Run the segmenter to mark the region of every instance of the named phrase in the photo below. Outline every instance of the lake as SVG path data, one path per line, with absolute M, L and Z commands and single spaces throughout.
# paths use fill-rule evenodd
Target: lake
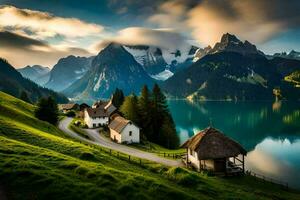
M 213 101 L 193 103 L 183 100 L 169 100 L 168 103 L 177 128 L 179 138 L 181 143 L 200 131 L 210 125 L 220 130 L 225 134 L 237 141 L 249 152 L 246 158 L 246 169 L 256 172 L 271 178 L 288 182 L 290 186 L 300 188 L 300 102 L 227 102 Z

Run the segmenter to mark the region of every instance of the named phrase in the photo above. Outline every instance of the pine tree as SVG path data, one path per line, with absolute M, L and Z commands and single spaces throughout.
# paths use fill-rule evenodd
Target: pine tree
M 139 115 L 141 120 L 140 125 L 142 129 L 142 133 L 147 137 L 145 138 L 151 139 L 153 138 L 152 117 L 152 112 L 151 114 L 152 107 L 151 94 L 147 86 L 146 85 L 142 87 L 141 95 L 138 100 Z
M 161 137 L 161 133 L 162 133 L 161 129 L 164 118 L 167 108 L 166 103 L 166 99 L 164 95 L 161 91 L 158 85 L 156 84 L 155 84 L 152 91 L 152 110 L 151 114 L 153 131 L 153 140 L 158 143 Z
M 153 88 L 152 96 L 152 124 L 154 132 L 153 139 L 153 141 L 168 148 L 174 148 L 178 147 L 179 140 L 177 134 L 176 135 L 176 130 L 174 122 L 168 108 L 166 98 L 157 84 L 155 84 Z
M 31 102 L 26 92 L 24 91 L 22 91 L 20 97 L 20 99 L 28 103 L 32 103 Z
M 38 119 L 49 122 L 50 123 L 56 125 L 58 121 L 58 108 L 56 103 L 54 99 L 51 96 L 47 98 L 42 98 L 38 101 L 37 108 L 35 111 L 35 115 Z
M 124 95 L 123 91 L 120 89 L 116 88 L 116 89 L 113 95 L 112 100 L 113 105 L 117 107 L 119 109 L 120 107 L 123 103 L 125 98 Z
M 139 125 L 139 120 L 138 101 L 137 97 L 133 94 L 134 95 L 127 96 L 124 101 L 120 108 L 120 110 L 124 117 Z

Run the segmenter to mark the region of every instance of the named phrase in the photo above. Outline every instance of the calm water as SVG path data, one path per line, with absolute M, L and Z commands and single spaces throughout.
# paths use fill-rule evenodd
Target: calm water
M 177 127 L 177 129 L 181 143 L 199 131 L 211 125 L 220 130 L 225 134 L 242 144 L 248 152 L 246 159 L 246 168 L 252 171 L 280 180 L 286 181 L 292 186 L 300 188 L 300 102 L 283 102 L 279 103 L 263 102 L 240 102 L 236 103 L 230 102 L 206 102 L 192 103 L 182 100 L 169 100 L 169 106 Z

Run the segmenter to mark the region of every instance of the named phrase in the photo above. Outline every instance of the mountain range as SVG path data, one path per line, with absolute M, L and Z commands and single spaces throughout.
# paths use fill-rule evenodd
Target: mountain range
M 126 49 L 122 45 L 115 43 L 111 43 L 104 49 L 93 59 L 91 67 L 88 72 L 86 72 L 84 76 L 75 82 L 63 92 L 68 96 L 75 99 L 86 99 L 109 98 L 115 89 L 118 88 L 122 89 L 125 94 L 127 95 L 131 93 L 138 93 L 143 85 L 147 85 L 151 86 L 154 82 L 154 81 L 148 74 L 144 69 Z
M 59 103 L 68 102 L 68 99 L 63 95 L 55 92 L 49 89 L 39 86 L 35 83 L 28 79 L 23 77 L 18 71 L 5 60 L 4 59 L 0 59 L 0 91 L 2 91 L 12 95 L 19 98 L 22 92 L 26 92 L 27 95 L 31 101 L 36 102 L 40 97 L 44 97 L 51 96 Z
M 274 99 L 273 89 L 279 89 L 285 99 L 300 99 L 300 90 L 284 80 L 284 77 L 296 70 L 300 69 L 300 61 L 279 58 L 275 58 L 270 60 L 252 44 L 247 41 L 242 42 L 233 35 L 227 33 L 222 36 L 221 41 L 208 51 L 206 55 L 199 59 L 185 70 L 180 71 L 162 84 L 165 91 L 172 97 L 195 99 L 231 100 L 269 100 Z
M 271 58 L 278 57 L 290 59 L 293 59 L 300 60 L 300 52 L 298 52 L 293 50 L 291 51 L 290 52 L 290 53 L 283 52 L 281 53 L 276 53 L 272 56 L 270 56 Z
M 194 46 L 190 46 L 184 49 L 171 50 L 155 46 L 141 45 L 130 46 L 128 45 L 122 45 L 130 54 L 134 56 L 135 60 L 141 65 L 142 65 L 146 72 L 154 79 L 163 81 L 167 79 L 173 75 L 177 70 L 185 67 L 191 64 L 194 55 L 197 49 L 198 48 Z
M 22 75 L 24 77 L 29 79 L 38 84 L 42 86 L 43 85 L 49 81 L 50 74 L 50 70 L 48 67 L 44 67 L 39 65 L 35 65 L 31 66 L 27 66 L 23 68 L 17 69 Z
M 155 82 L 160 84 L 169 97 L 194 99 L 233 100 L 269 100 L 274 98 L 273 89 L 279 90 L 285 99 L 300 99 L 298 85 L 286 77 L 296 77 L 300 68 L 299 52 L 293 51 L 289 53 L 275 54 L 271 56 L 266 55 L 255 46 L 248 41 L 243 42 L 234 35 L 227 33 L 212 47 L 199 48 L 192 46 L 171 50 L 157 46 L 141 45 L 127 45 L 116 43 L 109 44 L 95 56 L 89 57 L 82 57 L 70 56 L 60 59 L 51 71 L 40 66 L 29 66 L 19 70 L 23 76 L 28 78 L 43 86 L 57 91 L 61 91 L 73 100 L 108 98 L 117 87 L 123 90 L 125 94 L 138 93 L 143 84 L 150 86 Z M 43 78 L 48 76 L 49 80 L 45 83 Z
M 44 86 L 50 89 L 52 89 L 56 91 L 61 91 L 65 89 L 74 83 L 75 81 L 80 79 L 89 69 L 91 65 L 91 63 L 94 57 L 77 57 L 72 55 L 65 58 L 60 59 L 57 64 L 53 66 L 52 70 L 50 71 L 50 75 L 49 80 Z

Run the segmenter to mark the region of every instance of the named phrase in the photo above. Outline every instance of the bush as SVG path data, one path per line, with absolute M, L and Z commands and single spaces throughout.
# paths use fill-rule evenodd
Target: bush
M 41 98 L 38 103 L 37 105 L 37 109 L 35 111 L 35 117 L 41 120 L 46 121 L 54 125 L 56 125 L 58 121 L 58 109 L 57 104 L 54 99 L 51 96 L 47 98 Z
M 66 116 L 71 117 L 75 117 L 76 115 L 75 111 L 71 110 L 67 112 L 66 115 Z

